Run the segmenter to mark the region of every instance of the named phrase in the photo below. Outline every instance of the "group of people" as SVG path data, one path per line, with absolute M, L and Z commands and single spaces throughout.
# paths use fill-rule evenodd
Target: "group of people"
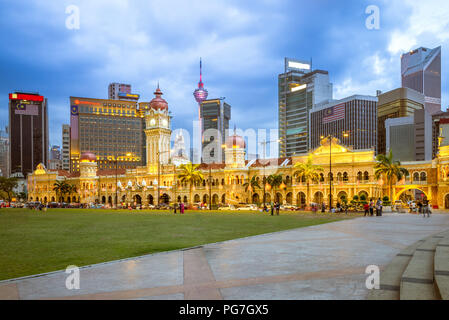
M 174 213 L 175 215 L 177 212 L 178 207 L 179 209 L 180 214 L 184 214 L 185 210 L 185 206 L 184 203 L 180 202 L 179 203 L 179 204 L 175 202 L 174 207 L 173 205 Z
M 416 213 L 417 210 L 419 214 L 423 214 L 423 217 L 430 217 L 431 212 L 431 208 L 430 201 L 429 201 L 426 199 L 422 201 L 418 201 L 416 204 L 414 201 L 408 201 L 407 203 L 409 206 L 410 213 Z
M 275 211 L 277 216 L 278 215 L 279 215 L 281 204 L 278 202 L 273 202 L 275 203 L 271 203 L 270 208 L 270 210 L 272 217 L 274 214 Z M 269 212 L 269 210 L 266 204 L 264 204 L 263 211 L 264 212 Z
M 383 205 L 383 201 L 379 198 L 374 204 L 374 202 L 371 198 L 371 200 L 369 203 L 365 203 L 364 206 L 364 216 L 370 215 L 368 216 L 374 216 L 374 210 L 376 210 L 376 216 L 382 216 Z

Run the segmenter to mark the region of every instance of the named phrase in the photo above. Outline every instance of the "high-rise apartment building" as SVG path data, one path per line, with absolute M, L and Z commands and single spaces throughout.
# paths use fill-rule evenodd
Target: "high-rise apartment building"
M 319 70 L 312 71 L 311 63 L 293 59 L 285 58 L 285 67 L 284 72 L 278 76 L 279 120 L 279 147 L 280 157 L 287 157 L 308 152 L 310 148 L 310 133 L 309 112 L 312 108 L 316 104 L 332 100 L 332 85 L 329 81 L 329 75 L 327 71 Z
M 324 103 L 316 105 L 310 110 L 310 121 L 311 125 L 310 136 L 310 145 L 312 149 L 319 147 L 322 138 L 331 135 L 339 139 L 345 145 L 350 146 L 355 150 L 376 149 L 377 145 L 377 97 L 356 95 L 328 103 Z
M 204 100 L 201 104 L 200 111 L 200 115 L 202 128 L 201 132 L 202 140 L 202 160 L 206 163 L 224 163 L 224 153 L 222 150 L 222 144 L 223 146 L 229 129 L 229 121 L 231 118 L 231 106 L 222 99 L 212 99 L 210 100 Z
M 139 100 L 140 96 L 140 95 L 132 93 L 132 88 L 130 84 L 114 83 L 110 83 L 108 89 L 108 98 L 111 100 L 118 100 L 135 101 Z
M 128 101 L 74 97 L 70 97 L 71 114 L 70 133 L 70 168 L 71 172 L 78 172 L 80 156 L 84 152 L 91 152 L 96 155 L 99 169 L 115 169 L 117 160 L 117 166 L 119 169 L 132 168 L 145 164 L 146 153 L 145 149 L 144 120 L 144 112 L 148 107 L 148 103 L 143 102 L 139 103 Z
M 53 145 L 50 150 L 50 160 L 60 160 L 61 158 L 61 151 L 60 146 L 54 145 Z
M 425 108 L 431 115 L 441 111 L 441 47 L 430 49 L 422 47 L 404 54 L 401 57 L 401 65 L 402 87 L 405 87 L 413 89 L 423 94 L 425 98 Z
M 415 111 L 424 109 L 424 95 L 419 92 L 412 89 L 403 87 L 378 95 L 378 115 L 377 122 L 378 120 L 377 129 L 377 154 L 386 154 L 386 132 L 385 121 L 388 119 L 414 116 Z
M 70 171 L 70 125 L 66 124 L 63 124 L 62 129 L 62 169 L 68 171 Z
M 9 138 L 7 134 L 7 130 L 3 131 L 4 130 L 0 130 L 0 176 L 7 177 L 8 177 L 9 167 Z
M 9 130 L 10 152 L 10 175 L 27 177 L 26 175 L 33 172 L 38 164 L 43 163 L 46 167 L 48 164 L 48 155 L 49 151 L 48 138 L 48 118 L 47 99 L 37 93 L 32 93 L 17 92 L 9 94 Z

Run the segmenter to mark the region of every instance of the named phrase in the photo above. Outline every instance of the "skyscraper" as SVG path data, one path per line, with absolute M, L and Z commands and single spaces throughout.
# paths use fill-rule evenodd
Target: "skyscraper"
M 66 124 L 63 124 L 62 129 L 62 169 L 68 171 L 70 171 L 70 125 Z
M 210 100 L 204 100 L 200 107 L 200 115 L 202 126 L 201 134 L 202 136 L 202 160 L 206 163 L 220 163 L 224 162 L 224 154 L 222 151 L 222 145 L 224 145 L 226 139 L 226 135 L 229 129 L 229 121 L 231 118 L 231 106 L 224 101 L 224 99 L 212 99 Z
M 404 54 L 401 57 L 401 65 L 402 87 L 405 87 L 413 89 L 423 94 L 425 98 L 425 108 L 431 115 L 441 111 L 441 47 L 430 49 L 421 47 Z
M 332 100 L 332 85 L 329 81 L 329 76 L 327 71 L 319 70 L 312 71 L 312 67 L 311 63 L 299 60 L 285 58 L 285 68 L 284 73 L 280 74 L 278 78 L 279 118 L 279 151 L 281 157 L 287 157 L 308 152 L 310 148 L 309 142 L 310 136 L 309 112 L 315 104 Z
M 9 138 L 7 134 L 7 130 L 3 131 L 4 130 L 0 130 L 0 176 L 7 177 L 9 173 Z
M 101 99 L 74 97 L 70 97 L 71 116 L 70 133 L 70 152 L 71 172 L 79 172 L 79 162 L 81 154 L 85 152 L 93 152 L 97 157 L 99 169 L 115 169 L 117 159 L 117 166 L 119 169 L 132 168 L 145 164 L 145 160 L 146 154 L 145 150 L 144 119 L 144 112 L 148 107 L 148 103 L 142 102 L 138 104 L 136 102 L 105 99 Z
M 311 134 L 311 149 L 320 147 L 321 137 L 325 137 L 332 135 L 337 138 L 345 145 L 350 146 L 355 150 L 372 149 L 376 149 L 377 145 L 377 97 L 356 95 L 336 101 L 315 105 L 310 112 Z
M 43 163 L 46 167 L 48 164 L 48 155 L 49 151 L 48 142 L 48 122 L 47 99 L 37 93 L 32 93 L 17 92 L 9 94 L 9 129 L 10 151 L 10 174 L 26 177 L 26 175 L 33 172 L 38 164 Z

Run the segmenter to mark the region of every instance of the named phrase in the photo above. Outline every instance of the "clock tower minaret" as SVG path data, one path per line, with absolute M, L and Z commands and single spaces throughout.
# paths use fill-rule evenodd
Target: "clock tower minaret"
M 155 97 L 149 104 L 149 110 L 145 112 L 146 127 L 145 131 L 146 137 L 147 167 L 148 173 L 156 173 L 158 169 L 158 162 L 160 158 L 160 164 L 168 164 L 170 156 L 170 146 L 171 130 L 170 117 L 168 113 L 168 103 L 161 97 L 163 94 L 158 85 L 158 87 L 154 93 Z

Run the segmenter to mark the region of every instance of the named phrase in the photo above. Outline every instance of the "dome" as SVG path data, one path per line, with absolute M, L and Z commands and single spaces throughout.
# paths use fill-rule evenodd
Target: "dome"
M 234 133 L 234 135 L 227 137 L 226 142 L 226 144 L 225 142 L 227 148 L 239 148 L 244 149 L 246 145 L 245 140 L 244 141 L 243 137 L 239 136 Z
M 159 85 L 154 94 L 156 96 L 149 104 L 150 108 L 157 110 L 167 110 L 168 108 L 168 103 L 162 98 L 161 97 L 163 94 L 161 90 L 159 89 Z
M 84 152 L 81 154 L 80 161 L 81 162 L 96 162 L 97 159 L 96 158 L 95 154 L 91 152 Z

